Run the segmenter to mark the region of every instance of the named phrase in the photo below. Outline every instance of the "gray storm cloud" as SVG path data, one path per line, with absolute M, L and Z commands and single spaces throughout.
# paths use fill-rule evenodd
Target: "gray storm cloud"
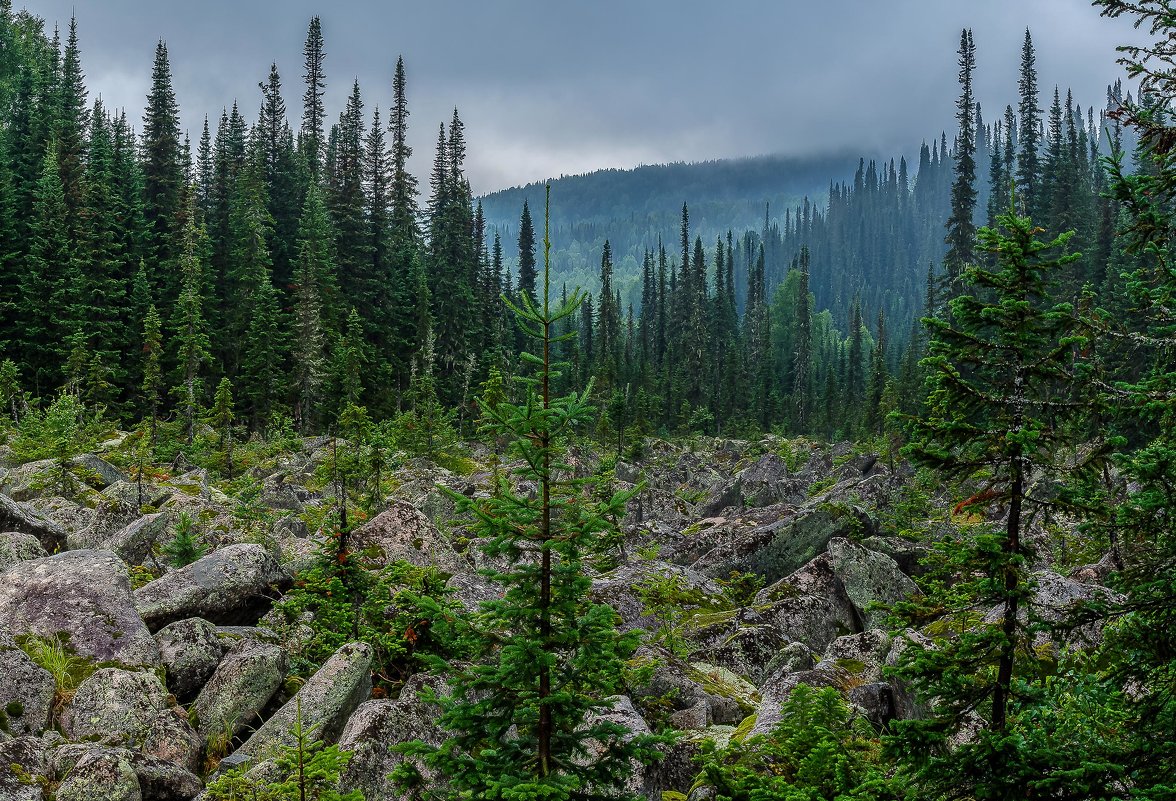
M 767 153 L 803 154 L 852 149 L 910 154 L 921 140 L 951 129 L 956 83 L 955 51 L 961 27 L 972 27 L 978 51 L 977 90 L 987 121 L 995 120 L 1014 97 L 1023 31 L 1032 28 L 1045 107 L 1055 83 L 1072 89 L 1082 106 L 1103 107 L 1106 86 L 1121 74 L 1113 47 L 1138 37 L 1126 22 L 1106 20 L 1082 0 L 886 0 L 838 0 L 817 4 L 756 0 L 727 2 L 611 0 L 572 4 L 522 0 L 413 3 L 215 0 L 196 3 L 150 0 L 36 0 L 23 7 L 64 29 L 75 11 L 90 93 L 139 122 L 156 40 L 166 40 L 184 122 L 195 141 L 205 113 L 213 122 L 235 99 L 250 120 L 260 105 L 259 83 L 275 61 L 283 78 L 288 114 L 296 128 L 301 111 L 302 46 L 309 17 L 321 15 L 326 43 L 329 111 L 336 115 L 354 78 L 360 81 L 367 112 L 390 105 L 392 65 L 403 54 L 408 72 L 415 172 L 428 174 L 438 122 L 447 121 L 456 105 L 468 130 L 468 172 L 477 193 L 560 174 L 673 160 L 696 160 Z

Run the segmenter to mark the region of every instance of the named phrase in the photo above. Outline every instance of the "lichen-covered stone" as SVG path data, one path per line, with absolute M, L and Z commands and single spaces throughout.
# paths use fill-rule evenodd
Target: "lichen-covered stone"
M 20 562 L 46 557 L 48 554 L 34 535 L 22 532 L 10 531 L 8 532 L 0 532 L 0 572 L 9 567 Z
M 157 714 L 149 726 L 139 751 L 143 753 L 183 767 L 188 771 L 195 772 L 200 770 L 205 741 L 189 722 L 186 714 L 181 707 L 172 707 Z
M 43 788 L 48 785 L 51 771 L 46 755 L 46 745 L 42 739 L 25 736 L 0 742 L 0 799 L 7 801 L 44 801 Z
M 141 745 L 157 715 L 168 708 L 168 693 L 154 673 L 128 671 L 116 668 L 104 668 L 97 671 L 79 685 L 63 716 L 62 729 L 73 739 L 93 738 L 109 744 Z
M 53 553 L 65 546 L 66 538 L 66 531 L 60 524 L 51 520 L 32 509 L 17 502 L 6 495 L 0 493 L 0 530 L 21 532 L 36 537 L 44 550 L 48 553 Z
M 114 663 L 129 667 L 159 667 L 160 661 L 159 648 L 136 611 L 125 563 L 111 552 L 98 550 L 66 551 L 46 558 L 22 562 L 8 568 L 0 581 L 0 619 L 14 636 L 33 635 L 46 638 L 60 637 L 79 657 L 98 663 Z
M 470 566 L 466 559 L 456 553 L 448 538 L 442 534 L 427 516 L 408 502 L 398 501 L 370 521 L 353 532 L 351 543 L 356 550 L 372 553 L 377 564 L 385 565 L 396 560 L 403 560 L 421 567 L 434 566 L 449 574 L 470 570 Z
M 360 705 L 350 717 L 339 741 L 340 748 L 350 753 L 352 757 L 339 778 L 341 791 L 361 790 L 366 798 L 399 801 L 409 798 L 389 779 L 389 773 L 406 758 L 392 751 L 390 745 L 419 740 L 438 747 L 447 735 L 437 724 L 438 708 L 420 699 L 419 694 L 426 686 L 440 693 L 444 686 L 435 678 L 419 674 L 408 679 L 396 700 L 369 700 Z M 425 766 L 418 765 L 428 782 L 434 778 Z
M 135 602 L 143 620 L 154 631 L 172 622 L 191 617 L 200 617 L 217 624 L 233 624 L 250 625 L 262 617 L 289 582 L 289 577 L 272 555 L 259 545 L 246 543 L 221 548 L 178 570 L 167 574 L 147 584 L 134 593 Z
M 841 582 L 847 596 L 853 605 L 865 628 L 873 628 L 885 625 L 886 612 L 884 608 L 873 608 L 873 604 L 889 605 L 915 594 L 918 590 L 913 581 L 900 570 L 896 562 L 888 556 L 872 551 L 843 538 L 834 538 L 829 543 L 828 552 L 834 573 Z
M 120 751 L 96 750 L 83 756 L 63 779 L 56 793 L 56 801 L 144 801 L 139 781 L 129 760 Z
M 259 715 L 281 684 L 286 675 L 287 659 L 285 651 L 277 646 L 244 639 L 231 648 L 220 662 L 192 705 L 198 731 L 206 738 L 228 734 L 235 735 L 249 727 L 257 727 L 261 722 Z
M 248 739 L 233 755 L 236 764 L 252 763 L 264 758 L 273 748 L 292 744 L 291 727 L 300 713 L 303 726 L 313 731 L 315 737 L 329 744 L 337 742 L 351 714 L 371 693 L 371 673 L 372 651 L 370 646 L 364 643 L 349 643 L 340 648 L 298 691 L 296 695 L 258 729 Z
M 53 676 L 46 670 L 37 665 L 19 648 L 12 637 L 0 627 L 0 730 L 16 736 L 27 735 L 38 735 L 49 726 L 56 686 Z
M 196 695 L 216 669 L 223 655 L 223 648 L 216 634 L 216 627 L 210 622 L 200 618 L 188 618 L 168 625 L 158 631 L 154 636 L 159 645 L 168 688 L 178 699 L 185 700 Z
M 768 624 L 776 628 L 786 641 L 800 641 L 815 651 L 821 652 L 836 638 L 860 628 L 853 608 L 833 571 L 828 555 L 823 553 L 786 578 L 760 591 L 754 601 L 754 606 Z
M 203 784 L 193 771 L 180 764 L 146 753 L 131 751 L 128 755 L 128 761 L 137 778 L 144 801 L 189 801 L 199 794 L 203 788 Z
M 164 541 L 172 519 L 171 515 L 166 513 L 154 513 L 140 517 L 105 538 L 102 546 L 116 553 L 129 564 L 139 565 L 144 563 L 151 554 L 155 545 Z

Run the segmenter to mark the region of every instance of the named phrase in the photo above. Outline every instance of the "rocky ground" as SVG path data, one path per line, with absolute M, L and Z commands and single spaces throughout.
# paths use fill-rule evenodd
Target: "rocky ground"
M 203 471 L 180 462 L 140 486 L 118 467 L 119 440 L 73 461 L 77 483 L 63 493 L 54 462 L 18 463 L 0 447 L 0 785 L 0 799 L 188 801 L 201 795 L 208 771 L 240 766 L 263 772 L 274 746 L 287 742 L 296 709 L 321 738 L 353 753 L 341 781 L 343 789 L 362 789 L 369 800 L 399 798 L 387 777 L 399 758 L 388 750 L 392 743 L 443 736 L 417 691 L 438 679 L 422 674 L 409 678 L 397 697 L 372 697 L 371 648 L 360 642 L 344 645 L 303 683 L 290 681 L 292 648 L 266 615 L 316 553 L 319 521 L 333 500 L 316 476 L 329 454 L 326 440 L 309 438 L 299 449 L 252 471 L 262 488 L 248 513 Z M 629 506 L 620 567 L 594 577 L 594 595 L 615 608 L 624 625 L 652 632 L 636 658 L 652 667 L 652 679 L 615 700 L 612 717 L 634 731 L 671 727 L 685 733 L 660 764 L 640 771 L 632 788 L 655 800 L 668 790 L 707 799 L 706 787 L 691 789 L 696 772 L 692 759 L 706 738 L 721 743 L 770 730 L 785 699 L 798 683 L 837 687 L 860 713 L 877 725 L 918 712 L 909 694 L 882 675 L 901 650 L 924 641 L 919 631 L 890 633 L 878 606 L 912 594 L 924 545 L 899 536 L 894 520 L 914 474 L 870 453 L 770 438 L 756 444 L 722 439 L 679 444 L 650 440 L 640 461 L 612 466 L 617 486 L 649 485 Z M 363 526 L 355 537 L 386 557 L 442 569 L 457 600 L 470 609 L 495 591 L 477 572 L 480 558 L 438 485 L 470 495 L 483 491 L 489 478 L 476 450 L 462 476 L 418 459 L 397 470 L 386 510 Z M 1102 563 L 1070 569 L 1045 556 L 1035 567 L 1042 608 L 1060 615 L 1075 601 L 1101 593 Z M 178 570 L 158 556 L 183 511 L 198 520 L 208 555 Z M 644 603 L 637 589 L 651 578 L 675 577 L 674 587 L 692 602 L 666 622 Z M 61 645 L 53 673 L 29 656 L 30 643 Z M 732 572 L 760 578 L 732 585 Z M 583 470 L 595 469 L 595 457 L 582 456 Z

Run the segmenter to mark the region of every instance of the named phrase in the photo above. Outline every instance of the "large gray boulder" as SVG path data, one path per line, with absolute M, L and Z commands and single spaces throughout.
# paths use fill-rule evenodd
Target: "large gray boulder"
M 153 636 L 159 645 L 168 688 L 177 698 L 184 700 L 193 697 L 203 686 L 216 669 L 223 655 L 223 649 L 213 624 L 200 618 L 189 618 L 167 625 Z
M 182 767 L 193 773 L 200 771 L 205 742 L 188 721 L 187 713 L 180 707 L 172 707 L 159 713 L 151 723 L 144 740 L 136 753 L 148 755 Z
M 62 480 L 57 463 L 52 458 L 22 463 L 7 471 L 0 483 L 0 491 L 15 501 L 27 501 L 42 494 L 47 494 L 59 489 Z M 66 480 L 74 481 L 71 474 Z
M 832 687 L 842 690 L 849 687 L 851 683 L 847 673 L 831 663 L 822 662 L 812 669 L 799 672 L 788 672 L 782 671 L 769 678 L 760 689 L 761 700 L 756 712 L 755 722 L 748 735 L 768 734 L 781 719 L 783 706 L 797 686 L 802 683 L 815 687 Z
M 66 540 L 66 532 L 63 527 L 24 505 L 18 503 L 6 495 L 0 493 L 0 530 L 21 532 L 36 537 L 46 552 L 53 553 L 64 547 Z
M 110 551 L 83 550 L 65 552 L 49 557 L 18 563 L 0 574 L 0 619 L 13 635 L 33 635 L 45 638 L 61 638 L 72 651 L 82 658 L 99 663 L 111 663 L 131 667 L 159 667 L 160 661 L 159 648 L 136 610 L 125 563 Z
M 868 549 L 843 538 L 834 538 L 829 542 L 828 553 L 834 574 L 840 581 L 864 628 L 885 627 L 886 610 L 871 608 L 875 604 L 886 606 L 905 599 L 917 593 L 918 589 L 914 582 L 900 570 L 897 564 L 891 557 Z
M 342 791 L 360 790 L 366 798 L 390 801 L 406 801 L 412 794 L 406 794 L 390 780 L 389 773 L 406 758 L 390 749 L 395 744 L 418 740 L 439 747 L 447 735 L 437 724 L 438 708 L 420 698 L 419 694 L 426 686 L 437 692 L 443 692 L 443 685 L 434 677 L 418 674 L 408 679 L 396 700 L 369 700 L 360 705 L 351 716 L 339 740 L 340 749 L 350 752 L 351 758 L 341 775 L 339 785 Z M 425 766 L 417 763 L 427 782 L 436 779 Z
M 648 684 L 631 688 L 631 697 L 639 702 L 643 699 L 670 704 L 666 711 L 673 717 L 675 728 L 701 729 L 712 724 L 737 724 L 755 707 L 747 694 L 747 685 L 741 681 L 733 683 L 724 679 L 722 673 L 711 666 L 700 663 L 692 665 L 675 658 L 663 649 L 647 645 L 641 647 L 634 656 L 636 660 L 653 668 Z
M 116 745 L 141 744 L 145 738 L 158 714 L 169 707 L 167 690 L 153 673 L 127 671 L 115 668 L 104 668 L 96 671 L 78 687 L 62 718 L 62 730 L 73 739 L 93 739 Z
M 291 728 L 300 714 L 303 728 L 312 732 L 314 737 L 328 744 L 337 742 L 350 716 L 371 693 L 371 675 L 372 649 L 366 643 L 345 644 L 302 686 L 293 698 L 251 735 L 247 741 L 221 764 L 225 768 L 254 763 L 267 758 L 275 748 L 293 744 Z
M 39 540 L 31 534 L 13 531 L 0 532 L 0 572 L 19 562 L 46 557 L 48 554 L 42 546 Z
M 74 457 L 71 461 L 74 472 L 82 476 L 87 484 L 98 489 L 103 489 L 114 483 L 129 480 L 128 476 L 105 460 L 93 453 L 87 453 Z
M 145 801 L 189 801 L 198 795 L 203 788 L 203 784 L 193 771 L 171 761 L 136 751 L 129 751 L 128 760 L 137 778 Z
M 71 528 L 67 535 L 67 545 L 71 549 L 101 548 L 114 551 L 127 561 L 134 564 L 134 560 L 126 560 L 123 554 L 109 544 L 116 534 L 141 517 L 136 509 L 119 501 L 109 500 L 100 500 L 95 507 L 87 525 L 79 529 Z
M 872 533 L 874 524 L 866 513 L 854 507 L 836 506 L 818 506 L 793 516 L 746 531 L 730 542 L 719 545 L 698 559 L 692 568 L 713 577 L 724 578 L 734 571 L 759 574 L 770 584 L 783 578 L 823 552 L 833 538 Z
M 202 689 L 192 706 L 198 730 L 204 738 L 235 736 L 248 727 L 256 727 L 260 722 L 260 714 L 286 677 L 287 659 L 285 651 L 278 646 L 242 639 L 228 651 Z
M 822 554 L 786 578 L 760 591 L 755 598 L 753 606 L 767 625 L 773 626 L 787 642 L 800 642 L 819 654 L 837 637 L 860 630 L 861 626 L 854 609 L 833 569 L 828 554 Z
M 139 780 L 129 759 L 129 752 L 118 750 L 95 749 L 82 756 L 63 779 L 56 793 L 58 801 L 143 801 L 144 799 Z
M 403 560 L 420 567 L 434 566 L 449 574 L 467 571 L 471 568 L 468 561 L 456 553 L 448 538 L 442 534 L 427 516 L 408 502 L 396 501 L 387 509 L 353 532 L 350 544 L 358 551 L 370 552 L 375 562 L 382 566 L 397 560 Z
M 774 453 L 768 453 L 758 458 L 754 463 L 742 470 L 713 494 L 703 510 L 712 514 L 732 506 L 763 507 L 783 502 L 802 503 L 805 499 L 805 482 L 802 478 L 791 474 L 783 458 Z
M 191 617 L 199 617 L 221 625 L 253 625 L 267 612 L 284 587 L 288 586 L 290 578 L 272 555 L 259 545 L 244 543 L 221 548 L 193 563 L 150 582 L 134 593 L 135 603 L 144 622 L 154 631 L 172 622 Z
M 145 481 L 141 485 L 136 481 L 119 481 L 113 483 L 101 490 L 101 496 L 117 501 L 134 508 L 145 506 L 160 508 L 171 496 L 173 491 L 169 488 L 161 486 Z
M 38 735 L 50 725 L 50 716 L 55 696 L 56 684 L 52 674 L 35 663 L 20 649 L 10 635 L 0 628 L 0 730 L 15 735 Z
M 688 593 L 697 599 L 697 608 L 704 609 L 718 608 L 728 605 L 722 587 L 706 576 L 690 569 L 655 560 L 646 560 L 626 564 L 593 580 L 591 594 L 592 600 L 610 605 L 620 616 L 623 629 L 640 628 L 653 631 L 660 623 L 641 599 L 642 588 L 654 582 L 675 581 L 684 593 Z
M 142 566 L 152 553 L 154 546 L 164 540 L 172 519 L 170 515 L 165 513 L 153 513 L 138 518 L 117 531 L 105 537 L 102 546 L 116 553 L 129 564 Z

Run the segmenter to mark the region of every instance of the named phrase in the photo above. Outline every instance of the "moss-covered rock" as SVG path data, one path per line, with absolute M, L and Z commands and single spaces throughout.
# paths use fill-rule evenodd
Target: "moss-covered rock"
M 138 746 L 143 743 L 157 715 L 169 707 L 168 693 L 156 675 L 148 672 L 132 672 L 116 668 L 103 668 L 96 671 L 77 688 L 62 718 L 62 730 L 73 739 L 93 739 L 112 744 Z

